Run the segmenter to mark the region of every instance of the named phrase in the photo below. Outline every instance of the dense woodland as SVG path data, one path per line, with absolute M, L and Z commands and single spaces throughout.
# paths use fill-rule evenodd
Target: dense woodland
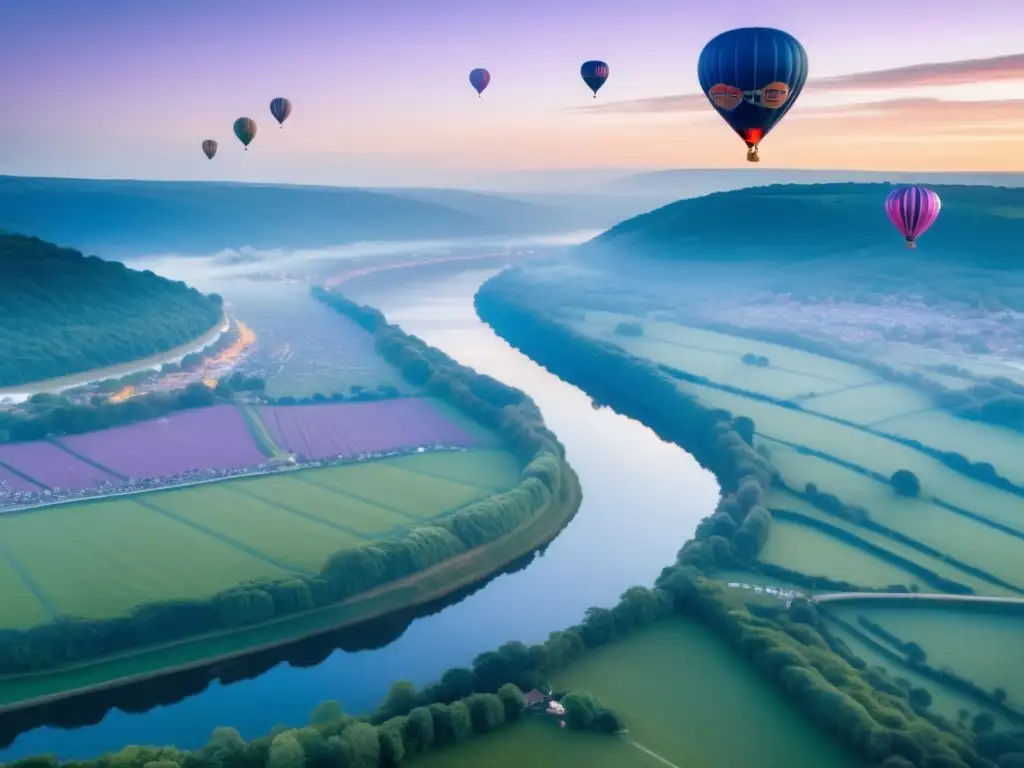
M 110 262 L 33 238 L 0 233 L 0 370 L 0 388 L 44 380 L 141 359 L 187 344 L 210 330 L 222 316 L 221 298 L 217 295 L 205 296 L 181 282 L 171 282 L 148 271 L 136 272 L 117 262 Z
M 755 259 L 767 261 L 802 261 L 831 255 L 857 253 L 861 259 L 867 254 L 900 256 L 904 251 L 904 242 L 884 214 L 883 203 L 891 184 L 848 183 L 775 185 L 737 190 L 682 200 L 618 224 L 583 248 L 590 253 L 616 253 L 673 260 L 726 259 Z M 1019 266 L 1018 244 L 1024 232 L 1024 189 L 980 186 L 931 185 L 942 199 L 942 214 L 926 235 L 927 245 L 916 252 L 920 261 L 937 258 L 978 267 L 1013 269 Z
M 754 422 L 722 410 L 706 408 L 679 390 L 666 372 L 611 345 L 583 337 L 536 306 L 537 294 L 517 284 L 515 272 L 506 272 L 485 284 L 476 297 L 476 310 L 503 338 L 560 377 L 588 392 L 595 400 L 650 426 L 659 436 L 682 447 L 718 477 L 723 493 L 715 512 L 701 523 L 694 538 L 683 546 L 675 563 L 665 568 L 656 585 L 670 594 L 676 610 L 704 621 L 767 675 L 815 721 L 842 740 L 850 749 L 880 768 L 987 768 L 1015 766 L 1024 748 L 1024 733 L 996 733 L 948 721 L 928 709 L 931 697 L 925 689 L 902 687 L 877 670 L 861 675 L 864 664 L 830 635 L 815 605 L 797 599 L 789 610 L 749 606 L 706 578 L 718 568 L 738 568 L 783 577 L 800 575 L 766 567 L 756 559 L 769 534 L 773 514 L 763 506 L 763 498 L 777 476 L 768 459 L 753 449 Z M 973 691 L 995 703 L 998 692 Z M 860 589 L 854 585 L 818 584 L 827 587 Z M 819 492 L 812 487 L 804 492 L 813 497 Z M 918 659 L 921 672 L 928 665 Z
M 539 410 L 525 394 L 462 366 L 392 325 L 378 311 L 357 305 L 340 296 L 318 290 L 317 297 L 360 324 L 375 336 L 378 350 L 414 384 L 424 386 L 482 424 L 497 431 L 524 465 L 520 484 L 510 491 L 483 499 L 433 523 L 412 528 L 405 537 L 342 551 L 329 558 L 317 576 L 262 582 L 232 588 L 203 601 L 183 601 L 142 605 L 126 616 L 107 620 L 88 620 L 71 617 L 27 630 L 0 630 L 0 675 L 38 671 L 147 645 L 168 642 L 201 633 L 238 628 L 340 601 L 392 581 L 407 577 L 509 533 L 549 504 L 574 504 L 576 481 L 565 463 L 563 447 L 543 423 Z M 177 397 L 216 395 L 200 385 Z

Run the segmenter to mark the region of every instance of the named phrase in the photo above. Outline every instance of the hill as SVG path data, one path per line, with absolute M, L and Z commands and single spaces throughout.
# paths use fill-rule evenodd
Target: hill
M 722 192 L 677 202 L 620 223 L 581 247 L 581 253 L 606 253 L 672 260 L 756 259 L 794 261 L 838 255 L 885 256 L 906 253 L 901 238 L 883 212 L 883 200 L 892 187 L 888 184 L 847 183 L 843 184 L 777 185 Z M 933 185 L 943 201 L 942 215 L 923 239 L 917 257 L 945 260 L 995 268 L 1019 267 L 1019 244 L 1024 234 L 1024 189 L 985 186 Z
M 367 240 L 400 240 L 514 235 L 558 231 L 562 225 L 557 210 L 496 196 L 435 190 L 389 190 L 220 183 L 55 179 L 0 176 L 0 230 L 16 231 L 120 258 L 159 252 L 199 254 L 248 245 L 258 249 L 287 248 L 317 248 Z
M 181 282 L 172 282 L 148 272 L 135 272 L 116 262 L 110 262 L 33 238 L 0 233 L 0 351 L 0 388 L 54 378 L 148 357 L 181 346 L 211 330 L 222 315 L 220 296 L 205 296 Z

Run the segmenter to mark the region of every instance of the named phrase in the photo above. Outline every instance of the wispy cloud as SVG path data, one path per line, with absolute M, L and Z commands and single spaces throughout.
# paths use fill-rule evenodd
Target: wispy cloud
M 883 70 L 849 74 L 810 80 L 805 89 L 807 93 L 824 93 L 848 91 L 875 91 L 925 87 L 948 86 L 1024 79 L 1024 53 L 993 58 L 931 63 Z M 707 97 L 700 93 L 665 96 L 606 103 L 570 110 L 582 113 L 607 113 L 630 114 L 705 111 L 708 107 Z

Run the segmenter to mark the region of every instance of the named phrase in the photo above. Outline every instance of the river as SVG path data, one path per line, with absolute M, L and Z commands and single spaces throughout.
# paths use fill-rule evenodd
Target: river
M 213 683 L 204 691 L 175 704 L 134 715 L 112 710 L 98 724 L 73 730 L 40 728 L 21 735 L 0 757 L 0 763 L 46 752 L 67 759 L 87 759 L 128 744 L 174 744 L 187 749 L 202 746 L 215 726 L 231 725 L 248 738 L 265 733 L 278 724 L 301 725 L 318 702 L 335 698 L 351 713 L 375 707 L 393 681 L 405 678 L 421 685 L 437 679 L 446 668 L 469 664 L 476 655 L 513 639 L 531 643 L 580 620 L 587 606 L 612 604 L 629 585 L 650 585 L 718 500 L 717 481 L 680 448 L 662 441 L 646 427 L 604 408 L 594 410 L 587 395 L 552 375 L 506 344 L 477 319 L 471 302 L 478 286 L 496 270 L 466 272 L 433 280 L 397 278 L 384 294 L 379 287 L 362 295 L 356 285 L 347 294 L 382 310 L 390 320 L 461 362 L 526 392 L 538 403 L 549 427 L 558 435 L 583 486 L 583 505 L 574 520 L 541 556 L 522 571 L 498 577 L 481 590 L 434 615 L 416 620 L 400 639 L 379 650 L 350 653 L 337 651 L 315 667 L 297 668 L 281 664 L 258 677 L 228 685 Z

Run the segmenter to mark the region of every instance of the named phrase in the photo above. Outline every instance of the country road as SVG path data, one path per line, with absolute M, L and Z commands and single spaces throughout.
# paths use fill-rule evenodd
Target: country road
M 1007 604 L 1024 606 L 1024 598 L 996 597 L 934 593 L 868 593 L 852 592 L 811 595 L 809 599 L 818 603 L 833 602 L 909 600 L 943 602 L 966 602 L 996 604 Z

